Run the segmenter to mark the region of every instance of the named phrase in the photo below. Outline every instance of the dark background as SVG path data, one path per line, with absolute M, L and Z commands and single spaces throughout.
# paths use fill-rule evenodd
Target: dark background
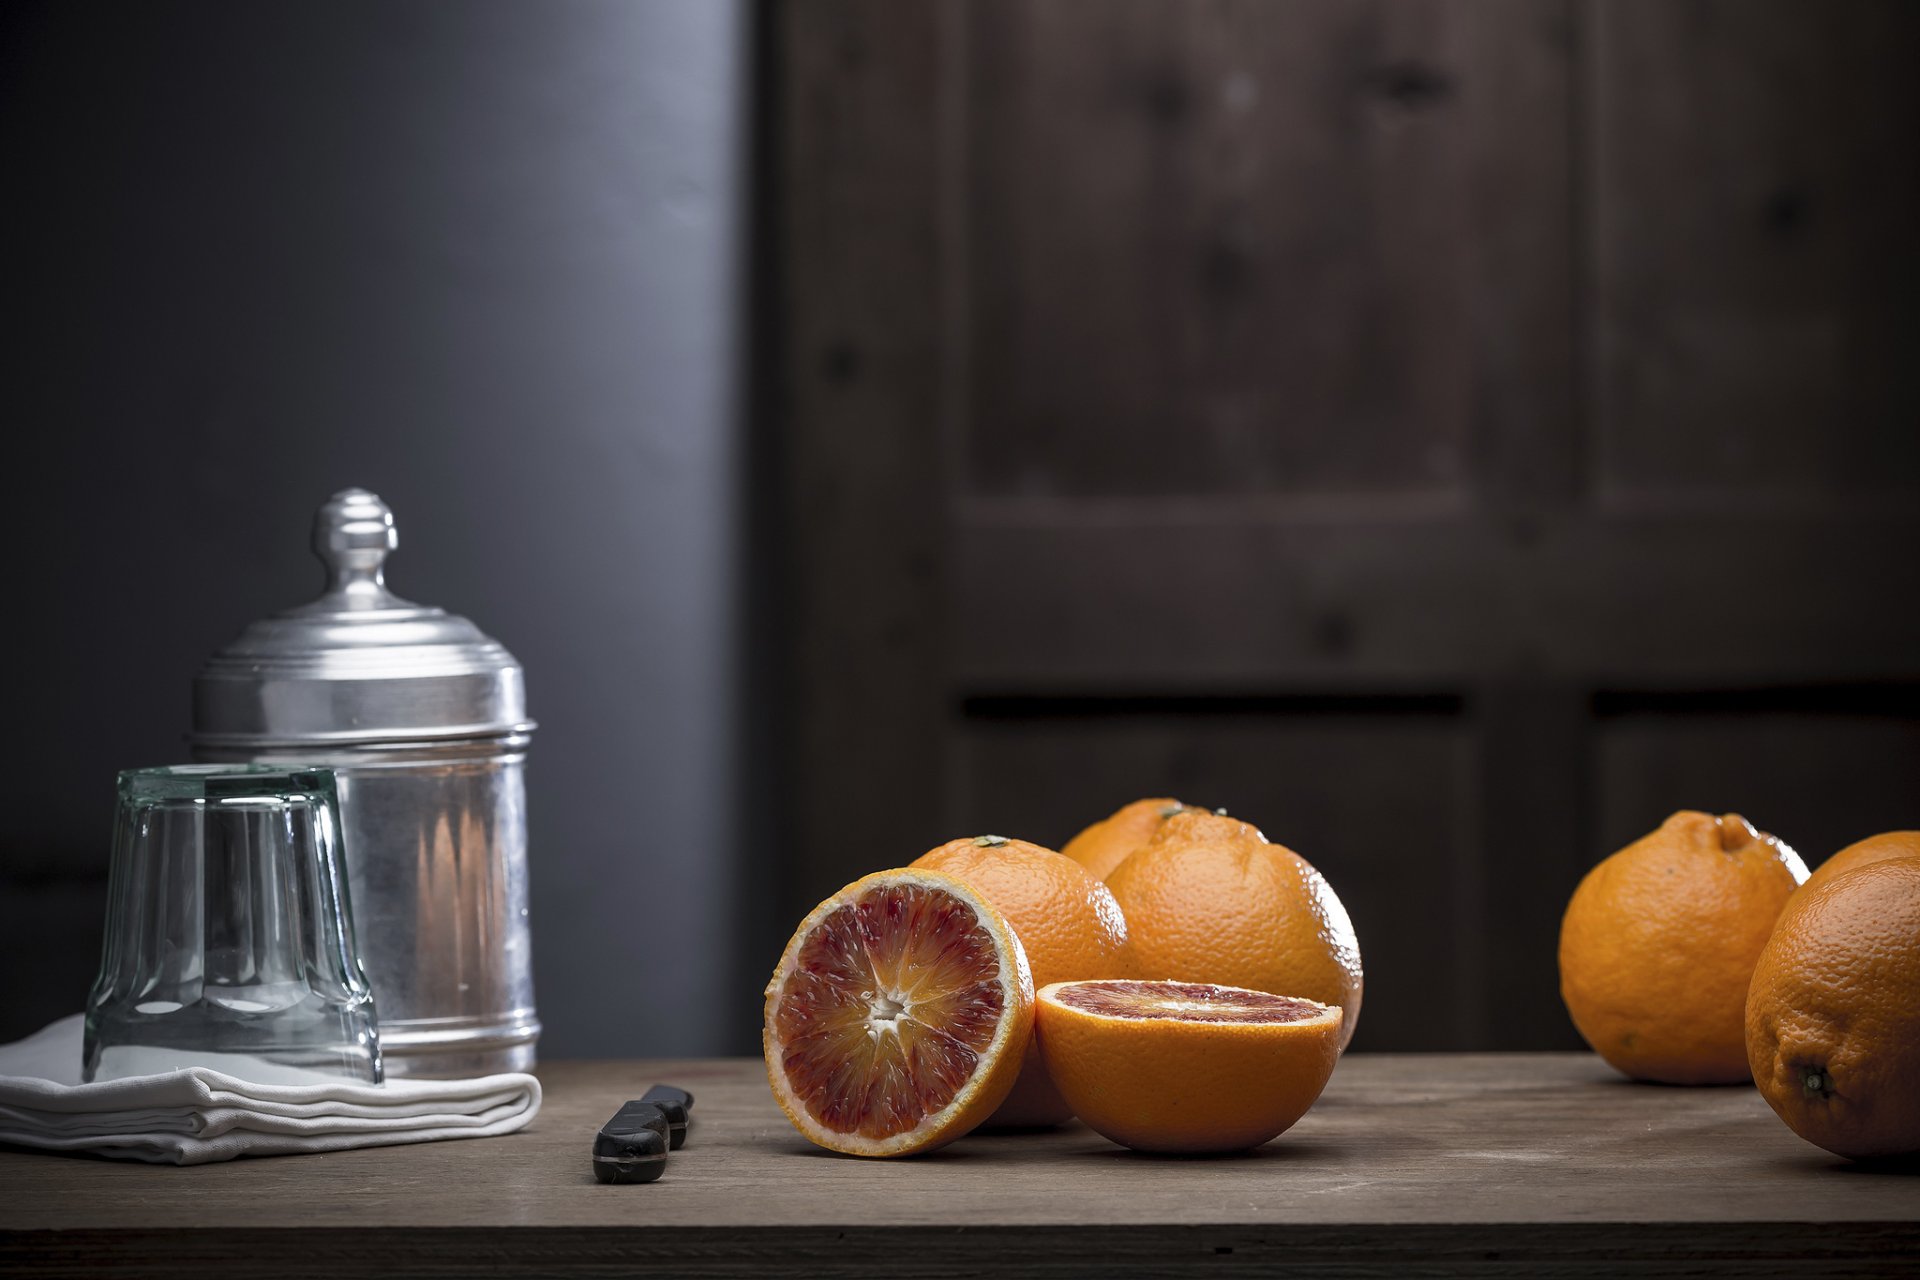
M 312 506 L 346 482 L 377 488 L 398 511 L 397 590 L 471 615 L 524 660 L 539 730 L 531 758 L 534 930 L 545 1051 L 558 1056 L 750 1050 L 761 981 L 794 919 L 849 878 L 981 829 L 1054 843 L 1132 797 L 1166 793 L 1231 808 L 1322 867 L 1354 915 L 1370 977 L 1360 1049 L 1569 1046 L 1553 965 L 1559 911 L 1586 866 L 1680 807 L 1741 811 L 1816 861 L 1858 836 L 1920 823 L 1920 253 L 1918 12 L 1894 0 L 1376 0 L 617 5 L 571 4 L 10 7 L 0 29 L 7 415 L 29 461 L 11 497 L 15 800 L 0 823 L 1 1036 L 79 1006 L 94 958 L 112 769 L 180 755 L 192 669 L 247 621 L 318 586 L 303 549 Z
M 393 505 L 400 539 L 388 579 L 399 594 L 469 615 L 524 663 L 536 732 L 529 761 L 532 920 L 538 1002 L 553 1054 L 614 1056 L 713 1048 L 742 1026 L 740 894 L 744 516 L 746 29 L 739 6 L 722 3 L 167 3 L 0 5 L 0 308 L 6 323 L 4 412 L 18 459 L 9 490 L 9 794 L 0 831 L 0 1038 L 80 1007 L 97 958 L 115 769 L 184 759 L 193 672 L 252 619 L 318 594 L 321 570 L 307 548 L 312 511 L 335 489 L 364 484 Z

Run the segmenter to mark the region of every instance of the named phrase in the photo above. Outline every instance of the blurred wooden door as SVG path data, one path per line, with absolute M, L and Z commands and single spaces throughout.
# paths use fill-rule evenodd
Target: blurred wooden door
M 1228 807 L 1318 863 L 1347 900 L 1369 965 L 1361 1048 L 1523 1047 L 1575 1043 L 1556 996 L 1558 913 L 1587 865 L 1680 807 L 1741 810 L 1818 859 L 1859 834 L 1920 823 L 1920 429 L 1920 184 L 1905 131 L 1920 97 L 1904 63 L 1920 24 L 1900 3 L 1469 0 L 1014 0 L 917 6 L 871 0 L 774 7 L 770 123 L 794 796 L 784 901 L 790 917 L 858 872 L 903 862 L 948 836 L 990 830 L 1055 844 L 1127 799 L 1161 792 Z

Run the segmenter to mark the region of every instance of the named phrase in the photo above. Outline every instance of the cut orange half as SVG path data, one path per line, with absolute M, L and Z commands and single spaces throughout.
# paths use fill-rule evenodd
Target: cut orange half
M 1210 984 L 1117 980 L 1053 983 L 1037 993 L 1035 1034 L 1053 1081 L 1083 1121 L 1110 1140 L 1143 1151 L 1184 1154 L 1238 1151 L 1261 1145 L 1290 1128 L 1320 1096 L 1340 1055 L 1342 1010 L 1307 999 Z
M 818 905 L 792 936 L 766 990 L 763 1045 L 772 1092 L 796 1129 L 809 1140 L 831 1150 L 863 1156 L 897 1156 L 926 1151 L 961 1137 L 994 1112 L 1013 1087 L 1033 1030 L 1033 989 L 1027 960 L 1013 929 L 989 903 L 960 881 L 937 872 L 902 868 L 868 875 Z

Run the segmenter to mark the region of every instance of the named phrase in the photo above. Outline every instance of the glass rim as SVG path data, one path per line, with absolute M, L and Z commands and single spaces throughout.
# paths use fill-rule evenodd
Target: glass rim
M 123 798 L 134 800 L 227 800 L 245 798 L 313 798 L 335 801 L 337 788 L 333 769 L 323 766 L 206 763 L 139 767 L 118 772 L 116 788 Z

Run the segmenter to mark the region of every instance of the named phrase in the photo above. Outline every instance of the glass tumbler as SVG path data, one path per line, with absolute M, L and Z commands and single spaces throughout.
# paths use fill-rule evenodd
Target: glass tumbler
M 199 765 L 140 769 L 120 773 L 101 970 L 90 993 L 85 1024 L 84 1078 L 92 1082 L 200 1065 L 266 1083 L 296 1082 L 314 1074 L 379 1084 L 382 1070 L 373 997 L 360 964 L 342 855 L 336 786 L 331 770 L 241 765 Z

